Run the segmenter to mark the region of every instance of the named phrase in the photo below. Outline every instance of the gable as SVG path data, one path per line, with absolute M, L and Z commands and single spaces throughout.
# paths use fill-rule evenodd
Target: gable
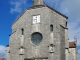
M 56 10 L 52 8 L 47 5 L 35 5 L 37 6 L 33 6 L 24 10 L 20 16 L 11 24 L 12 27 L 14 23 L 18 20 L 19 20 L 20 17 L 28 10 L 40 8 L 45 7 L 47 7 L 60 15 L 67 19 L 69 18 Z

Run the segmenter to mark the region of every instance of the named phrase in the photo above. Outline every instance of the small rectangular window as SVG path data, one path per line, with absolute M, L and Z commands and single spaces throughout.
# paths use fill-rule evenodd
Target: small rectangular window
M 50 25 L 50 31 L 53 32 L 53 25 Z
M 21 34 L 24 35 L 24 29 L 21 29 Z
M 33 16 L 33 24 L 38 23 L 40 23 L 40 15 L 37 15 Z

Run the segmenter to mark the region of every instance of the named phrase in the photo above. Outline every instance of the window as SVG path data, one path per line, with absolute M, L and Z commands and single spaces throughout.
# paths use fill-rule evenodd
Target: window
M 67 26 L 67 21 L 66 23 L 66 28 Z
M 53 32 L 53 25 L 50 25 L 50 31 Z
M 32 43 L 36 45 L 40 43 L 42 40 L 42 34 L 37 32 L 35 33 L 33 33 L 31 39 Z
M 40 15 L 35 15 L 37 16 L 33 16 L 33 24 L 38 23 L 40 23 Z
M 21 31 L 21 34 L 24 35 L 24 29 L 22 27 Z

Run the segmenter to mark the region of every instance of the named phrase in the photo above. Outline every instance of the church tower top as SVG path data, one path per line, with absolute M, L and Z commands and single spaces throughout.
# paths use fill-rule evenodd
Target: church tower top
M 33 6 L 38 5 L 44 5 L 44 1 L 42 0 L 33 0 Z

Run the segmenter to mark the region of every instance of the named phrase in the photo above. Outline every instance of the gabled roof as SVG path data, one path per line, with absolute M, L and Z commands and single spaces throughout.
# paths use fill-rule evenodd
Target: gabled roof
M 31 7 L 26 9 L 25 8 L 25 12 L 24 10 L 23 12 L 11 25 L 11 26 L 23 15 L 26 11 L 27 10 L 34 9 L 38 8 L 47 7 L 59 14 L 67 19 L 69 18 L 56 10 L 52 8 L 47 5 L 36 5 Z
M 76 48 L 76 46 L 75 42 L 69 42 L 69 48 Z
M 4 58 L 0 58 L 0 60 L 4 60 Z

